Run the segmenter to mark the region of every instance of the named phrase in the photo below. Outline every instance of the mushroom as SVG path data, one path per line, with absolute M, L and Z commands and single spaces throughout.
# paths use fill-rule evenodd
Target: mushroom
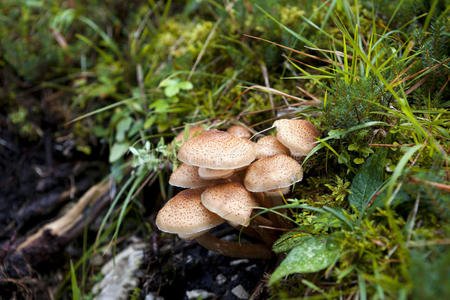
M 234 171 L 233 169 L 229 169 L 225 170 L 221 169 L 213 169 L 200 167 L 199 169 L 198 167 L 198 173 L 200 177 L 201 178 L 206 180 L 219 179 L 223 178 L 223 179 L 231 177 L 233 175 Z
M 207 180 L 200 177 L 199 174 L 199 169 L 200 168 L 183 163 L 172 173 L 169 179 L 169 184 L 179 187 L 184 188 L 197 188 L 209 186 L 216 183 L 216 181 Z
M 215 130 L 209 130 L 189 140 L 184 144 L 181 147 L 178 154 L 178 159 L 183 162 L 196 166 L 213 169 L 235 169 L 249 165 L 256 157 L 253 143 L 247 140 L 236 137 L 226 132 Z
M 313 124 L 305 120 L 280 119 L 274 122 L 273 125 L 277 130 L 277 139 L 290 150 L 292 155 L 296 157 L 306 156 L 315 146 L 317 139 L 320 135 L 319 131 L 315 128 Z
M 189 189 L 180 192 L 168 201 L 158 213 L 156 220 L 156 225 L 161 231 L 178 234 L 182 237 L 187 238 L 193 238 L 205 248 L 223 255 L 234 257 L 267 259 L 272 255 L 270 250 L 262 244 L 241 244 L 218 239 L 206 231 L 220 224 L 224 221 L 222 218 L 205 208 L 201 203 L 201 195 L 204 189 Z
M 230 127 L 227 130 L 228 133 L 234 136 L 245 139 L 250 139 L 251 135 L 250 131 L 245 128 L 245 127 L 238 125 L 234 125 Z
M 289 149 L 285 147 L 282 143 L 281 144 L 275 136 L 273 136 L 269 135 L 261 138 L 258 140 L 255 146 L 257 159 L 262 159 L 260 158 L 272 156 L 278 154 L 282 154 L 289 155 L 290 153 Z
M 246 190 L 242 184 L 238 182 L 231 182 L 207 188 L 201 195 L 201 202 L 207 209 L 215 213 L 227 221 L 231 226 L 236 227 L 241 226 L 246 227 L 250 224 L 252 229 L 257 232 L 260 238 L 270 246 L 277 238 L 270 232 L 259 227 L 260 224 L 267 225 L 270 221 L 260 216 L 258 216 L 252 220 L 251 215 L 254 207 L 259 206 L 250 192 Z M 253 236 L 252 231 L 244 230 L 245 233 Z
M 283 154 L 278 154 L 273 156 L 263 158 L 251 164 L 248 169 L 244 179 L 244 184 L 247 189 L 252 192 L 270 192 L 265 194 L 272 202 L 272 206 L 281 205 L 283 204 L 282 198 L 279 192 L 275 193 L 272 191 L 279 189 L 282 191 L 297 182 L 301 181 L 303 177 L 303 171 L 301 166 L 295 159 Z M 282 221 L 280 222 L 280 218 L 277 218 L 278 223 L 285 223 Z
M 181 143 L 181 145 L 195 136 L 196 136 L 202 132 L 206 131 L 205 130 L 203 127 L 199 126 L 191 126 L 193 127 L 189 127 L 187 138 L 185 140 L 185 130 L 182 130 L 174 139 L 173 143 Z

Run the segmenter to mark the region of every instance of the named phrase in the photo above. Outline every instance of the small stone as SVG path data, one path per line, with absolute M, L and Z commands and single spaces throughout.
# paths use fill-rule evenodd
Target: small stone
M 216 277 L 216 281 L 218 285 L 223 285 L 227 280 L 226 276 L 222 274 L 218 274 Z
M 249 263 L 249 260 L 247 259 L 237 259 L 239 260 L 234 260 L 230 262 L 230 266 L 237 266 L 237 265 Z
M 255 268 L 257 268 L 257 266 L 258 265 L 254 264 L 252 265 L 251 265 L 245 268 L 246 271 L 248 272 Z
M 150 293 L 145 296 L 145 300 L 164 300 L 164 298 L 160 296 L 157 296 L 157 293 L 153 292 Z
M 230 291 L 238 298 L 241 299 L 248 299 L 249 297 L 249 296 L 248 292 L 244 289 L 242 285 L 239 285 L 235 287 Z
M 189 263 L 193 262 L 194 259 L 193 259 L 192 255 L 187 255 L 186 259 L 185 264 L 191 264 Z
M 236 281 L 238 279 L 239 275 L 237 274 L 236 274 L 231 277 L 231 281 Z
M 230 234 L 225 236 L 221 239 L 223 240 L 228 241 L 236 241 L 238 240 L 238 236 L 235 234 Z
M 188 298 L 189 299 L 206 299 L 214 297 L 216 295 L 213 293 L 211 293 L 205 290 L 199 289 L 195 289 L 197 290 L 186 291 L 186 295 Z

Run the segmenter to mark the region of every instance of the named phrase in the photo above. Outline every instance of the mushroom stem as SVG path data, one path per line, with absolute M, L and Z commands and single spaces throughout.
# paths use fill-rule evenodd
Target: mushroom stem
M 272 253 L 269 248 L 262 244 L 242 244 L 235 242 L 231 242 L 219 239 L 215 237 L 209 233 L 206 233 L 194 239 L 198 242 L 198 243 L 207 249 L 225 256 L 242 258 L 261 259 L 268 259 L 272 257 Z
M 273 244 L 278 238 L 276 234 L 276 233 L 271 230 L 270 230 L 260 227 L 260 225 L 271 227 L 275 226 L 274 225 L 272 221 L 265 218 L 261 216 L 257 216 L 251 221 L 250 226 L 253 230 L 257 232 L 260 238 L 259 239 L 261 240 L 269 246 L 271 247 Z
M 269 196 L 266 196 L 265 193 L 261 192 L 255 192 L 257 193 L 253 193 L 253 194 L 257 200 L 262 206 L 266 208 L 270 208 L 274 206 Z M 272 223 L 277 226 L 280 226 L 277 216 L 275 213 L 268 211 L 270 212 L 267 212 L 269 218 Z
M 291 222 L 287 219 L 277 214 L 272 214 L 274 215 L 275 223 L 279 226 L 285 228 L 292 228 L 293 226 Z M 272 207 L 279 206 L 281 206 L 285 204 L 281 195 L 277 194 L 266 194 L 266 197 L 269 198 L 272 204 Z M 288 210 L 284 208 L 277 211 L 287 216 Z

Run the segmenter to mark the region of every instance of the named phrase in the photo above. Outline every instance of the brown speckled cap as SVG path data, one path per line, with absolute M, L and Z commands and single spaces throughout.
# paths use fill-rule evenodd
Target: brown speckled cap
M 191 139 L 181 146 L 178 155 L 178 159 L 183 162 L 191 165 L 213 169 L 236 169 L 250 164 L 256 157 L 253 143 L 247 140 L 236 137 L 226 132 L 215 130 L 209 130 Z
M 199 177 L 205 180 L 211 180 L 215 179 L 228 178 L 232 176 L 234 172 L 234 169 L 229 169 L 225 170 L 219 169 L 214 169 L 204 168 L 200 167 L 199 169 L 198 167 L 198 173 Z
M 215 213 L 224 219 L 231 222 L 231 223 L 246 226 L 248 225 L 253 207 L 258 206 L 258 204 L 254 199 L 250 192 L 248 192 L 242 184 L 237 182 L 232 182 L 223 184 L 207 188 L 201 195 L 201 202 L 207 209 Z
M 284 188 L 302 180 L 303 176 L 303 171 L 301 165 L 294 159 L 286 155 L 278 154 L 277 155 L 263 158 L 250 165 L 244 179 L 244 184 L 247 189 L 252 192 L 263 192 L 275 189 Z
M 169 180 L 169 184 L 179 187 L 184 188 L 196 188 L 205 187 L 211 185 L 215 183 L 215 181 L 211 181 L 203 179 L 199 176 L 199 169 L 200 168 L 183 163 L 172 173 Z
M 193 127 L 189 127 L 188 136 L 187 135 L 187 140 L 189 140 L 193 137 L 205 131 L 205 130 L 203 127 L 199 126 L 191 126 Z M 183 144 L 187 141 L 183 140 L 185 139 L 185 130 L 183 130 L 175 137 L 174 142 L 181 142 L 181 144 Z
M 278 154 L 282 154 L 289 155 L 290 153 L 289 149 L 279 142 L 277 138 L 274 136 L 269 135 L 261 138 L 258 140 L 255 147 L 256 151 L 257 159 L 261 159 L 260 158 L 272 156 Z
M 317 137 L 321 136 L 320 135 L 319 131 L 315 128 L 313 124 L 305 120 L 300 120 L 282 119 L 274 122 L 273 126 L 277 128 L 277 139 L 290 150 L 293 156 L 306 156 L 317 144 L 316 136 Z
M 227 132 L 230 133 L 230 134 L 240 138 L 248 139 L 251 137 L 251 133 L 244 127 L 239 125 L 233 125 L 227 129 Z
M 207 230 L 221 224 L 224 220 L 217 215 L 205 208 L 201 203 L 201 194 L 205 189 L 190 189 L 182 191 L 168 201 L 158 213 L 156 220 L 156 225 L 161 231 L 185 235 L 190 235 Z

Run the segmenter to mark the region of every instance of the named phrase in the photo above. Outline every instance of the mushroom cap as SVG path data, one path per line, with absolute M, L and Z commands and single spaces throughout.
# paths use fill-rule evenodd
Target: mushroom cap
M 258 204 L 253 197 L 250 192 L 248 192 L 242 184 L 237 182 L 231 182 L 207 188 L 201 195 L 201 202 L 207 209 L 215 213 L 231 223 L 246 226 L 248 225 L 253 207 L 258 206 Z
M 290 187 L 286 187 L 284 188 L 280 188 L 267 191 L 263 192 L 267 195 L 270 196 L 280 196 L 280 193 L 284 195 L 290 192 Z
M 156 225 L 161 231 L 185 235 L 192 235 L 201 231 L 207 230 L 221 224 L 224 220 L 217 215 L 205 208 L 201 203 L 201 194 L 205 189 L 189 189 L 182 191 L 168 201 L 158 213 L 156 220 Z
M 209 229 L 201 231 L 191 234 L 184 234 L 180 233 L 178 234 L 179 238 L 186 240 L 191 240 L 196 238 L 200 236 L 209 231 Z
M 234 125 L 230 127 L 227 130 L 228 133 L 234 136 L 245 139 L 249 139 L 251 137 L 251 133 L 245 127 L 238 125 Z
M 247 140 L 236 137 L 226 132 L 215 130 L 209 130 L 189 140 L 180 148 L 178 155 L 178 159 L 183 162 L 196 166 L 214 169 L 236 169 L 250 164 L 256 157 L 253 143 Z
M 183 163 L 170 175 L 169 184 L 173 186 L 184 188 L 196 188 L 205 187 L 213 184 L 216 182 L 203 179 L 199 176 L 199 169 L 200 168 Z
M 182 130 L 174 139 L 174 143 L 181 142 L 181 145 L 185 143 L 188 139 L 189 140 L 200 133 L 205 131 L 205 129 L 203 127 L 199 126 L 191 126 L 193 127 L 189 127 L 189 131 L 188 134 L 187 139 L 185 142 L 185 130 Z
M 278 154 L 282 154 L 289 155 L 290 153 L 289 149 L 286 147 L 274 136 L 269 135 L 261 138 L 258 140 L 255 147 L 256 151 L 257 159 L 259 159 L 265 157 L 272 156 Z
M 280 142 L 288 148 L 293 156 L 306 156 L 315 146 L 317 141 L 316 138 L 320 136 L 319 131 L 315 128 L 313 124 L 305 120 L 280 119 L 274 122 L 273 126 L 277 128 L 277 134 L 276 136 Z
M 205 180 L 209 180 L 225 178 L 229 178 L 234 173 L 234 169 L 221 170 L 223 169 L 212 169 L 200 167 L 199 169 L 198 167 L 198 173 L 199 177 Z
M 247 189 L 252 192 L 263 192 L 275 189 L 284 188 L 302 180 L 303 176 L 303 171 L 301 166 L 295 159 L 283 154 L 279 154 L 272 156 L 263 158 L 250 165 L 244 179 L 244 184 Z

